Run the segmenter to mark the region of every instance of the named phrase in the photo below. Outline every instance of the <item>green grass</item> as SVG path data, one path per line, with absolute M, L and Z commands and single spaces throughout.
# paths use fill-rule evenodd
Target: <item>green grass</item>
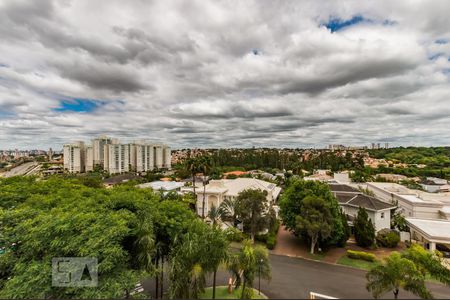
M 228 287 L 226 286 L 217 286 L 216 289 L 216 299 L 240 299 L 241 293 L 241 289 L 235 290 L 230 294 L 228 294 Z M 212 299 L 212 287 L 208 288 L 206 288 L 204 294 L 200 295 L 200 299 Z M 251 299 L 267 299 L 267 297 L 261 293 L 261 295 L 258 295 L 258 292 L 255 288 L 253 291 L 253 298 Z
M 378 265 L 380 263 L 378 262 L 371 262 L 363 260 L 357 259 L 353 259 L 346 256 L 348 255 L 343 255 L 337 262 L 337 264 L 349 266 L 356 268 L 365 270 L 369 270 L 373 267 Z
M 308 253 L 308 257 L 311 259 L 319 261 L 321 261 L 325 258 L 325 254 L 323 253 L 313 253 L 315 254 Z

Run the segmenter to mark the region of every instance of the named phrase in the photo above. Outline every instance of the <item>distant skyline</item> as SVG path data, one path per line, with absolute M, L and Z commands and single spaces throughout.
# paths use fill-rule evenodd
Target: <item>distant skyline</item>
M 279 147 L 299 148 L 322 147 L 329 144 L 364 145 L 387 142 L 394 146 L 437 146 L 450 144 L 450 1 L 440 1 L 204 1 L 196 0 L 174 1 L 65 0 L 61 1 L 3 0 L 0 5 L 0 149 L 61 149 L 65 142 L 90 139 L 105 134 L 123 140 L 146 139 L 168 143 L 172 148 Z

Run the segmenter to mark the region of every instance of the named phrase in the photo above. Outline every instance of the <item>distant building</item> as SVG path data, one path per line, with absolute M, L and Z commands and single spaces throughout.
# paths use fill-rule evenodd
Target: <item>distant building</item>
M 101 166 L 103 169 L 111 174 L 131 172 L 136 172 L 140 173 L 150 171 L 156 168 L 161 169 L 171 169 L 171 148 L 164 144 L 158 144 L 141 141 L 127 144 L 122 144 L 116 139 L 104 136 L 92 140 L 92 145 L 84 146 L 80 156 L 80 168 L 65 168 L 70 172 L 85 172 L 93 171 L 96 166 Z M 69 151 L 63 153 L 70 155 Z
M 130 171 L 130 155 L 129 157 L 130 149 L 129 151 L 130 144 L 104 144 L 104 170 L 111 174 L 122 173 L 126 173 Z
M 84 142 L 80 141 L 72 144 L 67 144 L 63 146 L 64 162 L 64 169 L 69 171 L 71 173 L 80 173 L 85 171 L 85 155 Z
M 93 147 L 89 145 L 85 147 L 85 170 L 86 172 L 93 171 L 94 167 L 93 152 Z
M 99 165 L 103 166 L 104 162 L 104 149 L 105 145 L 111 144 L 115 141 L 113 139 L 105 136 L 100 137 L 92 140 L 93 158 L 93 164 L 94 166 Z

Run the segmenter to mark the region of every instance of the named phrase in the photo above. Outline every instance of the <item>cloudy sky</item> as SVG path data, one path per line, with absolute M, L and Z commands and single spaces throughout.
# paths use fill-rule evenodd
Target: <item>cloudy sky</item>
M 80 139 L 87 140 L 103 133 L 129 141 L 140 138 L 166 142 L 175 147 L 249 147 L 253 146 L 288 147 L 322 146 L 333 143 L 362 145 L 374 142 L 388 142 L 394 145 L 450 145 L 450 1 L 353 1 L 347 2 L 327 1 L 236 1 L 60 0 L 0 0 L 0 148 L 61 148 L 63 143 Z

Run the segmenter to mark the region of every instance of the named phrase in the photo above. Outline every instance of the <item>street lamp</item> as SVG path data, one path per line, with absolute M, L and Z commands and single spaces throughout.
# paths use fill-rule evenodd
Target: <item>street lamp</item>
M 260 281 L 261 277 L 261 268 L 263 261 L 263 259 L 260 259 L 259 268 L 259 284 L 258 293 L 260 296 L 261 292 L 260 294 L 261 286 L 261 279 Z

